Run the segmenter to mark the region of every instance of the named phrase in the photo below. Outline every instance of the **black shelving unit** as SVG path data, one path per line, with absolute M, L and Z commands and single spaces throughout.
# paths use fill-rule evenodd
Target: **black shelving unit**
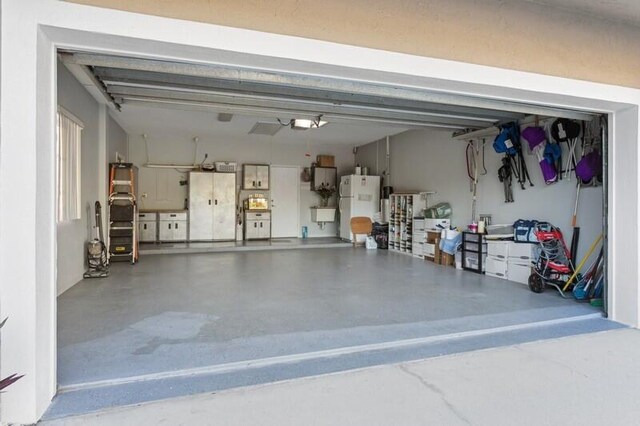
M 483 259 L 486 254 L 483 249 L 484 247 L 483 234 L 471 232 L 463 232 L 462 239 L 462 265 L 463 269 L 469 271 L 481 274 L 484 273 L 483 266 Z

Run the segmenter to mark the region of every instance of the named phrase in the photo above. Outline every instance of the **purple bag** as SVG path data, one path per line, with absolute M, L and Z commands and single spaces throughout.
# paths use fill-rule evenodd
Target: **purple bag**
M 599 153 L 595 150 L 583 156 L 576 166 L 575 172 L 577 177 L 581 179 L 585 183 L 590 181 L 601 172 L 602 168 L 602 159 Z
M 539 163 L 544 180 L 546 184 L 550 184 L 556 182 L 558 178 L 557 172 L 554 165 L 549 163 L 546 159 L 542 159 Z
M 533 151 L 535 147 L 536 147 L 542 143 L 546 140 L 546 135 L 544 129 L 540 127 L 527 127 L 522 133 L 522 137 L 528 142 L 529 148 Z

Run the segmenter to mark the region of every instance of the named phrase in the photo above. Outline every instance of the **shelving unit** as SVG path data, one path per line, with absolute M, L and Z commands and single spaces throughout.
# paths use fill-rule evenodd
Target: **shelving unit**
M 426 193 L 395 193 L 390 195 L 390 210 L 389 233 L 389 250 L 397 252 L 411 255 L 413 251 L 413 218 L 421 216 L 423 208 L 426 208 Z

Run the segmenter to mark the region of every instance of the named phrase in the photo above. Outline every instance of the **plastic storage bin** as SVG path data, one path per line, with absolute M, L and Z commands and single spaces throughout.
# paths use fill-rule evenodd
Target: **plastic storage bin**
M 489 240 L 487 243 L 487 255 L 500 259 L 505 259 L 509 258 L 510 248 L 513 243 L 508 241 L 493 241 Z
M 527 285 L 529 277 L 531 274 L 531 264 L 529 263 L 516 262 L 508 261 L 507 278 L 508 280 L 517 282 L 523 284 Z
M 519 259 L 525 261 L 525 263 L 529 261 L 533 258 L 533 251 L 535 246 L 532 244 L 526 244 L 510 242 L 508 250 L 508 257 L 511 259 Z
M 486 260 L 485 274 L 494 277 L 503 279 L 507 279 L 508 273 L 508 263 L 506 260 L 494 258 L 495 257 L 488 256 Z

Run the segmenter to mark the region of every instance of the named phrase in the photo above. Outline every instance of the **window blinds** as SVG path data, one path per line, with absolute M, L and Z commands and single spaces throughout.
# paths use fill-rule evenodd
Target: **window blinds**
M 81 138 L 82 125 L 69 114 L 60 109 L 57 115 L 57 137 L 58 145 L 57 168 L 57 188 L 58 221 L 62 222 L 81 218 Z

